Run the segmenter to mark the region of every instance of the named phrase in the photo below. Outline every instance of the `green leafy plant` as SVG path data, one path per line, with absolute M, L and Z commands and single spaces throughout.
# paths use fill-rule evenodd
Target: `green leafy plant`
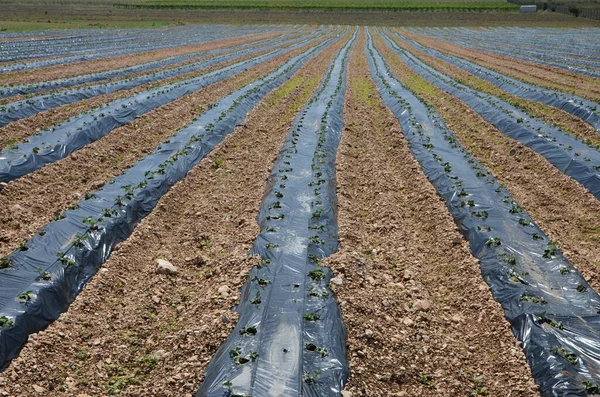
M 320 375 L 322 374 L 322 371 L 319 370 L 315 370 L 311 373 L 307 372 L 303 374 L 303 381 L 306 383 L 315 383 Z
M 562 330 L 564 330 L 564 326 L 561 322 L 557 322 L 547 317 L 547 312 L 543 312 L 538 315 L 538 321 L 543 324 L 544 323 L 550 324 L 553 327 Z
M 316 313 L 312 313 L 312 314 L 307 313 L 303 315 L 304 320 L 311 322 L 314 322 L 320 319 L 320 315 Z
M 0 269 L 5 269 L 14 267 L 12 259 L 7 257 L 2 257 L 4 258 L 0 258 Z
M 260 294 L 260 291 L 257 291 L 253 299 L 251 300 L 250 301 L 251 304 L 255 304 L 257 305 L 261 303 L 262 302 Z
M 265 286 L 271 283 L 271 281 L 267 279 L 261 278 L 260 278 L 257 276 L 255 276 L 251 281 L 260 285 L 261 286 Z
M 528 294 L 524 292 L 520 297 L 520 301 L 525 302 L 531 302 L 531 303 L 543 305 L 547 303 L 543 298 L 540 298 L 533 295 Z
M 323 280 L 325 277 L 326 276 L 324 271 L 321 269 L 316 269 L 309 272 L 308 275 L 313 281 L 318 281 L 316 282 Z
M 585 388 L 588 395 L 593 395 L 600 394 L 600 385 L 595 383 L 592 381 L 583 381 L 582 383 Z
M 562 357 L 567 360 L 570 364 L 575 365 L 576 365 L 578 360 L 576 355 L 573 353 L 569 353 L 565 348 L 561 347 L 554 347 L 553 349 L 552 347 L 552 352 Z
M 240 335 L 255 336 L 257 333 L 257 328 L 254 326 L 250 326 L 245 328 L 240 329 L 239 333 Z
M 326 348 L 317 346 L 314 344 L 311 343 L 306 345 L 306 350 L 319 353 L 321 356 L 323 358 L 327 356 L 328 356 L 328 352 Z
M 427 374 L 420 374 L 419 377 L 419 383 L 423 384 L 432 389 L 436 387 L 436 383 L 434 379 L 433 375 Z
M 5 316 L 1 316 L 0 319 L 0 328 L 5 327 L 9 327 L 14 326 L 14 322 L 7 317 Z
M 558 248 L 556 245 L 556 243 L 552 241 L 550 241 L 547 245 L 549 246 L 548 247 L 544 252 L 543 257 L 549 259 L 555 256 L 556 256 Z
M 489 247 L 492 246 L 500 246 L 501 244 L 501 239 L 497 237 L 492 237 L 494 238 L 490 238 L 486 241 L 485 245 Z
M 25 291 L 27 292 L 20 293 L 17 297 L 19 300 L 26 303 L 32 301 L 33 291 Z

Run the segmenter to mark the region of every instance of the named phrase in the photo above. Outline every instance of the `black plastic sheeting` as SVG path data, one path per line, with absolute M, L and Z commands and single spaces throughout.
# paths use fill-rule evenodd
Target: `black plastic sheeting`
M 95 73 L 86 74 L 67 78 L 58 79 L 31 84 L 4 87 L 0 87 L 0 98 L 7 98 L 18 95 L 25 95 L 62 88 L 66 88 L 81 84 L 95 82 L 117 78 L 124 78 L 130 75 L 164 67 L 191 60 L 195 58 L 211 55 L 216 55 L 227 51 L 244 49 L 245 48 L 278 40 L 282 40 L 286 37 L 292 35 L 292 33 L 285 33 L 277 37 L 268 39 L 258 40 L 247 44 L 231 47 L 196 52 L 189 54 L 174 56 L 158 60 L 121 68 Z
M 230 61 L 251 54 L 291 44 L 301 40 L 297 38 L 288 39 L 279 38 L 269 40 L 265 43 L 253 45 L 243 45 L 224 50 L 235 51 L 224 55 L 214 56 L 207 59 L 173 68 L 105 84 L 98 84 L 70 90 L 32 97 L 0 106 L 0 127 L 15 121 L 29 117 L 41 112 L 68 104 L 102 95 L 135 88 L 141 85 L 179 76 L 206 68 L 220 63 Z M 304 40 L 320 34 L 320 30 L 301 38 Z
M 261 256 L 260 264 L 253 268 L 241 292 L 241 302 L 237 308 L 240 318 L 233 332 L 215 355 L 206 370 L 204 382 L 197 393 L 196 397 L 219 396 L 339 396 L 349 374 L 346 358 L 346 332 L 338 305 L 328 285 L 332 271 L 318 265 L 318 260 L 338 250 L 336 215 L 335 172 L 335 158 L 343 124 L 342 114 L 348 56 L 356 40 L 358 29 L 353 36 L 338 53 L 316 93 L 294 121 L 269 178 L 269 184 L 258 219 L 261 231 L 251 253 Z
M 561 109 L 585 121 L 590 124 L 600 133 L 600 104 L 574 95 L 535 86 L 516 79 L 511 78 L 467 60 L 454 56 L 446 54 L 431 48 L 426 47 L 397 33 L 393 33 L 400 39 L 409 43 L 417 49 L 422 51 L 431 56 L 446 61 L 495 85 L 507 92 L 522 98 L 535 101 Z M 389 33 L 389 29 L 385 28 L 384 30 Z
M 100 52 L 92 53 L 88 54 L 54 58 L 6 65 L 0 65 L 0 73 L 34 69 L 57 65 L 61 65 L 138 53 L 148 51 L 190 45 L 194 45 L 219 40 L 225 38 L 232 38 L 237 36 L 235 35 L 245 36 L 249 34 L 263 33 L 267 33 L 273 30 L 257 27 L 252 27 L 234 28 L 227 26 L 221 29 L 217 26 L 202 26 L 194 25 L 190 27 L 176 28 L 172 28 L 165 32 L 161 33 L 152 40 L 143 35 L 136 42 L 132 42 L 122 46 L 106 48 Z M 40 56 L 51 56 L 46 54 Z M 153 30 L 149 29 L 146 32 Z
M 474 31 L 466 28 L 450 29 L 426 29 L 416 31 L 421 34 L 442 39 L 467 48 L 472 48 L 530 62 L 561 68 L 572 72 L 584 74 L 600 78 L 600 64 L 594 56 L 599 54 L 596 42 L 600 29 L 549 29 L 495 28 L 488 31 Z M 544 51 L 532 51 L 523 48 L 532 45 Z M 560 55 L 552 54 L 552 49 L 557 49 Z M 566 56 L 569 51 L 574 52 L 571 56 Z M 581 60 L 587 56 L 591 61 Z
M 437 87 L 457 97 L 467 104 L 485 120 L 493 125 L 501 132 L 527 146 L 544 157 L 559 170 L 580 183 L 593 194 L 596 198 L 600 199 L 600 151 L 594 147 L 583 142 L 569 134 L 536 118 L 530 116 L 521 110 L 494 96 L 477 91 L 459 83 L 425 64 L 409 53 L 401 48 L 384 34 L 381 34 L 385 41 L 394 52 L 415 72 Z
M 96 192 L 89 194 L 79 202 L 77 208 L 68 210 L 61 215 L 61 219 L 50 223 L 41 230 L 21 248 L 0 261 L 6 268 L 0 270 L 0 317 L 5 325 L 0 328 L 0 370 L 4 370 L 26 342 L 29 335 L 40 331 L 57 318 L 69 305 L 102 264 L 108 259 L 116 245 L 127 238 L 139 222 L 150 213 L 161 196 L 193 167 L 245 118 L 247 113 L 270 91 L 282 84 L 305 63 L 336 39 L 329 38 L 302 54 L 294 57 L 273 72 L 223 98 L 192 123 L 180 130 L 162 144 L 158 149 Z
M 0 182 L 7 182 L 18 178 L 42 167 L 47 164 L 60 160 L 80 148 L 99 139 L 114 129 L 127 123 L 139 116 L 149 111 L 188 94 L 232 76 L 246 69 L 318 40 L 319 36 L 305 39 L 290 46 L 272 51 L 247 60 L 242 61 L 201 76 L 166 85 L 136 94 L 130 97 L 113 101 L 90 112 L 79 115 L 62 124 L 52 128 L 35 134 L 24 141 L 18 143 L 16 148 L 7 149 L 0 152 Z
M 436 112 L 413 94 L 394 76 L 380 54 L 374 47 L 372 38 L 369 33 L 366 51 L 370 69 L 384 102 L 400 121 L 403 133 L 415 158 L 419 161 L 423 171 L 446 203 L 461 232 L 469 241 L 472 254 L 480 260 L 482 275 L 491 288 L 494 298 L 501 304 L 517 338 L 522 341 L 527 360 L 543 396 L 587 396 L 586 391 L 600 381 L 600 297 L 529 216 L 493 176 L 464 149 Z

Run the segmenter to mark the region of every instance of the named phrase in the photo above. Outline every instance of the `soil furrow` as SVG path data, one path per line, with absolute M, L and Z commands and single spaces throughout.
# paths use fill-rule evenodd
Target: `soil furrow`
M 598 79 L 557 68 L 516 59 L 477 50 L 465 48 L 455 44 L 411 33 L 405 30 L 397 30 L 403 35 L 425 46 L 469 60 L 506 75 L 539 86 L 574 94 L 596 102 L 600 102 L 600 84 Z
M 554 241 L 558 242 L 565 257 L 580 271 L 596 291 L 600 286 L 600 248 L 600 202 L 580 184 L 559 171 L 540 155 L 516 141 L 507 137 L 487 122 L 460 100 L 438 89 L 411 71 L 377 36 L 376 45 L 397 77 L 414 92 L 434 107 L 463 146 L 501 182 L 511 193 L 514 199 L 521 204 L 545 233 Z
M 225 47 L 223 52 L 212 55 L 199 55 L 196 57 L 175 63 L 143 71 L 133 73 L 129 73 L 113 78 L 83 83 L 66 87 L 62 87 L 50 89 L 29 94 L 20 94 L 10 97 L 0 99 L 0 105 L 42 95 L 50 95 L 67 90 L 73 90 L 99 84 L 109 84 L 124 79 L 132 79 L 143 75 L 152 74 L 166 70 L 179 68 L 193 63 L 205 60 L 213 56 L 227 55 L 235 51 L 235 46 L 231 47 Z M 295 39 L 300 39 L 307 35 L 303 33 L 290 34 L 285 40 Z M 257 43 L 262 40 L 256 40 L 249 43 L 244 43 L 240 45 L 248 44 L 251 48 L 260 46 L 266 43 Z M 274 40 L 280 39 L 276 37 Z M 281 38 L 281 42 L 285 39 Z M 327 33 L 324 30 L 323 34 Z
M 142 221 L 130 239 L 123 243 L 62 317 L 46 330 L 35 336 L 5 372 L 9 382 L 8 394 L 18 396 L 30 396 L 34 384 L 58 396 L 70 396 L 79 394 L 104 395 L 112 390 L 128 396 L 142 395 L 180 396 L 192 394 L 201 382 L 202 373 L 210 358 L 232 329 L 235 316 L 229 309 L 237 299 L 237 290 L 254 262 L 247 254 L 259 231 L 256 219 L 271 166 L 283 141 L 285 132 L 301 107 L 313 94 L 327 65 L 344 42 L 337 42 L 304 66 L 281 88 L 268 95 L 258 108 L 249 113 L 243 127 L 239 127 L 205 159 L 163 197 L 154 212 Z M 154 274 L 156 258 L 168 259 L 179 267 L 179 274 L 171 277 Z
M 65 65 L 58 65 L 40 69 L 13 72 L 0 74 L 0 85 L 10 84 L 15 85 L 34 83 L 92 73 L 100 72 L 125 67 L 133 66 L 139 64 L 158 60 L 178 55 L 182 55 L 202 51 L 230 47 L 280 35 L 281 31 L 275 33 L 261 34 L 209 42 L 191 46 L 187 46 L 148 51 L 143 53 L 133 54 L 98 60 L 88 61 Z
M 225 67 L 270 52 L 281 47 L 280 46 L 249 54 L 211 66 L 184 74 L 163 79 L 150 83 L 146 83 L 131 89 L 119 91 L 114 93 L 101 95 L 85 100 L 80 101 L 44 111 L 22 120 L 18 120 L 0 128 L 0 147 L 4 147 L 15 144 L 34 133 L 51 127 L 55 124 L 94 108 L 100 105 L 131 96 L 140 92 L 164 85 L 197 77 L 205 74 Z
M 112 131 L 104 137 L 61 160 L 11 182 L 0 191 L 0 199 L 4 204 L 0 210 L 0 257 L 7 254 L 41 227 L 68 207 L 75 204 L 88 192 L 95 190 L 152 151 L 175 131 L 189 123 L 210 103 L 274 70 L 292 56 L 302 53 L 306 48 L 302 47 L 261 64 L 225 81 L 210 86 L 165 105 L 140 117 L 134 121 Z
M 396 119 L 384 105 L 371 78 L 364 53 L 364 34 L 355 49 L 349 70 L 349 84 L 345 107 L 346 126 L 338 154 L 338 219 L 342 249 L 322 264 L 333 269 L 343 281 L 340 286 L 334 286 L 348 330 L 348 337 L 351 378 L 346 389 L 359 396 L 421 395 L 444 396 L 466 395 L 487 390 L 490 395 L 530 396 L 535 388 L 523 356 L 514 339 L 500 307 L 493 299 L 480 274 L 477 260 L 470 255 L 467 242 L 463 240 L 445 206 L 413 158 Z
M 420 60 L 430 66 L 456 80 L 458 83 L 466 85 L 472 88 L 498 97 L 516 107 L 525 111 L 531 115 L 558 127 L 582 140 L 587 141 L 594 145 L 600 145 L 600 134 L 589 124 L 565 111 L 531 100 L 524 99 L 508 93 L 495 85 L 480 78 L 460 68 L 445 61 L 436 58 L 414 48 L 413 46 L 393 35 L 388 36 L 398 45 L 412 54 Z

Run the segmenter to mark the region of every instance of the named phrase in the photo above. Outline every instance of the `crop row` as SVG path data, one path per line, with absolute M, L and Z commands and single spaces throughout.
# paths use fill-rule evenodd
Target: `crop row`
M 290 44 L 298 41 L 296 37 L 285 40 L 281 38 L 271 39 L 262 42 L 247 44 L 229 48 L 227 53 L 223 55 L 214 55 L 206 59 L 176 67 L 102 84 L 91 85 L 80 88 L 56 92 L 46 95 L 41 95 L 5 104 L 0 109 L 0 126 L 4 126 L 11 122 L 29 117 L 38 113 L 61 106 L 97 96 L 135 88 L 144 84 L 156 82 L 166 79 L 180 76 L 203 69 L 224 62 L 237 59 L 251 54 Z M 312 34 L 301 38 L 306 39 L 321 32 L 318 30 Z M 211 54 L 207 51 L 199 56 L 206 56 Z M 212 54 L 224 52 L 216 49 Z
M 460 230 L 469 241 L 472 253 L 480 260 L 483 277 L 490 285 L 495 299 L 502 304 L 516 337 L 522 341 L 531 368 L 543 396 L 566 392 L 584 396 L 588 388 L 593 388 L 596 379 L 592 374 L 600 372 L 599 361 L 591 357 L 597 349 L 590 341 L 599 339 L 597 307 L 600 303 L 600 297 L 562 255 L 556 243 L 550 240 L 502 185 L 464 149 L 440 117 L 430 106 L 415 95 L 395 77 L 373 43 L 370 34 L 367 49 L 371 70 L 385 103 L 400 120 L 404 136 L 409 140 L 411 150 L 429 179 L 446 203 Z M 386 44 L 394 49 L 391 41 Z
M 587 40 L 591 37 L 598 37 L 597 29 L 587 29 L 579 31 L 569 31 L 567 35 L 558 28 L 545 33 L 554 37 L 548 38 L 540 37 L 545 32 L 527 30 L 523 31 L 515 28 L 507 29 L 492 29 L 486 32 L 463 29 L 412 29 L 412 31 L 425 36 L 438 38 L 458 44 L 462 46 L 486 51 L 514 58 L 560 68 L 600 78 L 600 60 L 597 56 L 597 47 L 594 47 L 595 40 Z M 535 44 L 536 50 L 527 49 Z M 548 50 L 556 49 L 556 53 L 552 54 Z
M 194 28 L 175 28 L 167 30 L 170 34 L 158 36 L 155 40 L 149 40 L 145 41 L 140 38 L 132 42 L 123 42 L 109 48 L 105 48 L 82 55 L 71 55 L 54 57 L 50 59 L 35 60 L 26 62 L 13 63 L 2 66 L 0 63 L 0 72 L 6 72 L 35 69 L 55 65 L 63 65 L 78 62 L 94 60 L 118 56 L 136 54 L 147 51 L 152 51 L 188 45 L 195 45 L 221 39 L 243 36 L 259 33 L 266 33 L 270 31 L 275 31 L 274 27 L 270 29 L 241 27 L 237 29 L 217 29 L 209 28 L 198 30 Z M 37 56 L 42 57 L 48 57 L 53 55 L 52 52 L 48 53 L 45 46 L 41 46 L 42 52 L 36 52 Z
M 383 33 L 383 37 L 395 53 L 414 71 L 439 88 L 461 99 L 484 119 L 496 127 L 499 131 L 531 148 L 543 156 L 559 170 L 585 186 L 596 198 L 600 198 L 600 150 L 589 143 L 582 141 L 552 125 L 529 115 L 498 97 L 475 90 L 460 83 L 423 63 L 414 56 L 401 48 L 387 36 Z
M 252 269 L 242 290 L 242 300 L 238 308 L 240 318 L 234 331 L 215 355 L 206 372 L 205 380 L 196 396 L 249 395 L 261 395 L 270 390 L 283 390 L 299 395 L 338 396 L 348 376 L 345 347 L 345 331 L 340 312 L 328 284 L 331 274 L 329 270 L 318 265 L 318 261 L 336 251 L 338 247 L 337 230 L 335 215 L 335 156 L 343 125 L 342 114 L 348 58 L 358 33 L 357 28 L 351 38 L 337 54 L 315 94 L 294 121 L 272 170 L 266 195 L 258 218 L 261 230 L 251 253 L 261 256 L 258 265 Z
M 9 181 L 20 177 L 40 168 L 46 164 L 62 159 L 74 151 L 100 138 L 116 128 L 129 122 L 138 116 L 206 86 L 225 79 L 248 68 L 285 53 L 309 44 L 315 41 L 318 37 L 309 36 L 289 46 L 274 50 L 205 74 L 138 93 L 130 97 L 118 100 L 105 104 L 99 108 L 77 116 L 51 128 L 37 133 L 26 140 L 8 149 L 1 152 L 0 163 L 0 181 Z
M 522 98 L 535 101 L 561 109 L 589 123 L 600 133 L 600 112 L 597 103 L 588 100 L 574 95 L 554 90 L 546 89 L 503 75 L 490 69 L 461 58 L 444 53 L 424 46 L 399 34 L 395 35 L 402 40 L 408 42 L 414 47 L 436 58 L 443 60 L 461 68 L 466 71 L 490 82 L 507 92 Z M 389 30 L 384 30 L 389 33 Z
M 117 244 L 127 238 L 136 226 L 153 208 L 161 196 L 175 183 L 179 180 L 243 120 L 247 112 L 253 107 L 270 91 L 284 82 L 305 63 L 332 42 L 335 38 L 329 38 L 300 55 L 293 57 L 280 67 L 258 80 L 228 95 L 213 105 L 192 123 L 177 132 L 154 152 L 97 191 L 88 194 L 79 203 L 42 229 L 30 240 L 13 253 L 1 260 L 0 281 L 4 286 L 0 300 L 0 318 L 2 322 L 0 330 L 0 368 L 4 368 L 17 354 L 26 341 L 29 334 L 37 332 L 46 326 L 64 311 L 97 270 L 108 258 Z
M 174 56 L 154 61 L 139 64 L 132 66 L 114 69 L 102 72 L 81 75 L 37 83 L 12 86 L 0 88 L 0 98 L 7 98 L 19 95 L 24 95 L 61 88 L 66 88 L 86 83 L 97 82 L 117 78 L 122 78 L 143 72 L 158 69 L 210 55 L 216 55 L 230 50 L 233 48 L 219 48 L 219 49 L 195 52 L 189 54 Z M 246 48 L 251 46 L 269 42 L 276 39 L 276 38 L 255 41 L 235 47 L 239 49 Z M 281 39 L 292 33 L 285 33 L 278 36 Z

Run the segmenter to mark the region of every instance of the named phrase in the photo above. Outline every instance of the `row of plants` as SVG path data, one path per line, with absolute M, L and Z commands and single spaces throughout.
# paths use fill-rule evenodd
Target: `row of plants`
M 255 41 L 247 44 L 212 50 L 195 52 L 187 54 L 173 56 L 153 61 L 141 63 L 132 66 L 114 69 L 101 72 L 84 74 L 71 77 L 20 85 L 11 85 L 0 88 L 0 98 L 7 98 L 19 95 L 28 95 L 39 92 L 71 87 L 82 84 L 97 82 L 118 78 L 124 79 L 128 76 L 169 66 L 183 63 L 198 58 L 211 55 L 215 55 L 234 50 L 239 50 L 261 44 L 265 44 L 277 40 L 281 40 L 292 34 L 290 33 L 283 33 L 277 37 Z M 239 33 L 233 30 L 229 33 Z M 225 37 L 222 39 L 227 39 L 231 37 Z
M 418 30 L 426 35 L 447 40 L 465 47 L 494 53 L 500 55 L 554 67 L 558 67 L 566 70 L 596 77 L 600 77 L 600 59 L 592 56 L 597 53 L 593 39 L 597 37 L 597 33 L 590 29 L 581 30 L 573 29 L 566 31 L 562 29 L 539 29 L 499 28 L 486 31 L 474 31 L 466 29 L 449 29 L 442 31 L 428 29 Z
M 432 106 L 414 93 L 396 77 L 374 44 L 373 38 L 369 32 L 366 50 L 370 69 L 384 102 L 399 120 L 412 153 L 420 164 L 423 171 L 447 205 L 461 232 L 469 241 L 471 253 L 480 261 L 482 275 L 490 287 L 494 298 L 501 304 L 517 338 L 521 341 L 536 382 L 539 386 L 543 396 L 562 395 L 584 396 L 597 385 L 598 380 L 591 374 L 598 373 L 600 363 L 596 358 L 600 352 L 594 342 L 600 335 L 597 327 L 600 298 L 575 268 L 561 253 L 557 243 L 550 240 L 506 189 L 462 146 Z
M 185 74 L 193 73 L 217 64 L 241 58 L 248 55 L 283 47 L 318 36 L 322 31 L 316 31 L 300 40 L 296 37 L 288 40 L 274 39 L 256 46 L 246 45 L 229 48 L 227 53 L 223 55 L 213 55 L 199 61 L 186 64 L 179 66 L 106 83 L 97 84 L 30 97 L 25 99 L 0 105 L 0 127 L 12 122 L 32 116 L 44 111 L 98 96 L 136 88 L 142 85 L 152 83 L 168 86 L 161 81 L 181 76 L 182 81 L 192 79 Z M 148 89 L 145 93 L 152 93 Z
M 37 133 L 25 140 L 0 153 L 0 181 L 5 182 L 11 181 L 36 170 L 47 164 L 60 160 L 80 148 L 99 139 L 113 130 L 154 109 L 207 86 L 226 79 L 251 67 L 325 38 L 317 35 L 292 44 L 230 65 L 206 74 L 144 91 L 127 98 L 116 100 L 71 118 L 48 129 Z
M 154 34 L 143 40 L 143 36 L 130 42 L 122 43 L 116 46 L 93 51 L 87 54 L 75 55 L 64 54 L 64 56 L 55 56 L 54 52 L 37 51 L 36 53 L 40 58 L 51 56 L 51 58 L 0 65 L 0 72 L 11 72 L 35 69 L 58 65 L 64 65 L 79 62 L 96 60 L 126 55 L 133 55 L 145 52 L 204 43 L 218 40 L 222 37 L 228 37 L 228 32 L 232 30 L 231 26 L 224 27 L 202 26 L 193 25 L 163 29 L 141 29 L 143 35 Z M 256 29 L 260 32 L 265 28 L 245 26 L 238 29 L 240 33 L 251 32 Z M 13 54 L 14 50 L 8 51 L 4 49 L 4 54 Z M 90 34 L 103 34 L 91 29 Z
M 483 93 L 459 83 L 450 77 L 430 67 L 400 47 L 386 35 L 380 34 L 394 53 L 398 55 L 409 68 L 440 89 L 462 100 L 485 120 L 493 125 L 501 132 L 527 146 L 544 157 L 553 165 L 562 172 L 580 183 L 597 198 L 600 198 L 600 150 L 589 143 L 580 141 L 572 135 L 527 114 L 508 103 L 495 96 Z
M 505 91 L 518 97 L 539 102 L 548 105 L 561 109 L 587 122 L 600 132 L 600 104 L 588 100 L 571 94 L 543 88 L 518 80 L 509 77 L 477 64 L 461 58 L 441 52 L 432 48 L 428 48 L 413 40 L 410 40 L 398 33 L 394 33 L 396 37 L 411 44 L 415 48 L 429 55 L 441 60 L 445 61 L 493 84 Z M 389 34 L 389 29 L 384 30 Z
M 0 282 L 4 287 L 0 291 L 0 315 L 3 325 L 0 329 L 0 370 L 6 367 L 25 343 L 29 335 L 43 329 L 63 312 L 110 255 L 117 244 L 127 238 L 141 220 L 150 213 L 161 196 L 178 181 L 240 123 L 246 115 L 267 93 L 283 83 L 304 64 L 333 42 L 334 38 L 329 39 L 294 57 L 271 73 L 226 96 L 211 106 L 192 123 L 178 131 L 152 153 L 95 192 L 86 194 L 85 198 L 44 227 L 31 239 L 1 261 Z
M 328 285 L 332 271 L 318 265 L 318 260 L 336 251 L 338 246 L 336 221 L 333 212 L 336 204 L 335 193 L 335 155 L 343 123 L 342 114 L 346 72 L 349 54 L 356 40 L 358 29 L 337 54 L 324 76 L 318 89 L 293 122 L 270 176 L 269 185 L 258 218 L 261 230 L 251 253 L 260 256 L 260 261 L 252 270 L 241 292 L 241 301 L 238 307 L 240 318 L 233 332 L 215 355 L 206 370 L 205 379 L 196 396 L 251 396 L 274 387 L 299 395 L 337 396 L 348 376 L 348 370 L 345 358 L 345 330 L 338 307 Z M 237 357 L 243 357 L 246 365 L 241 367 Z M 255 351 L 256 361 L 250 358 Z

